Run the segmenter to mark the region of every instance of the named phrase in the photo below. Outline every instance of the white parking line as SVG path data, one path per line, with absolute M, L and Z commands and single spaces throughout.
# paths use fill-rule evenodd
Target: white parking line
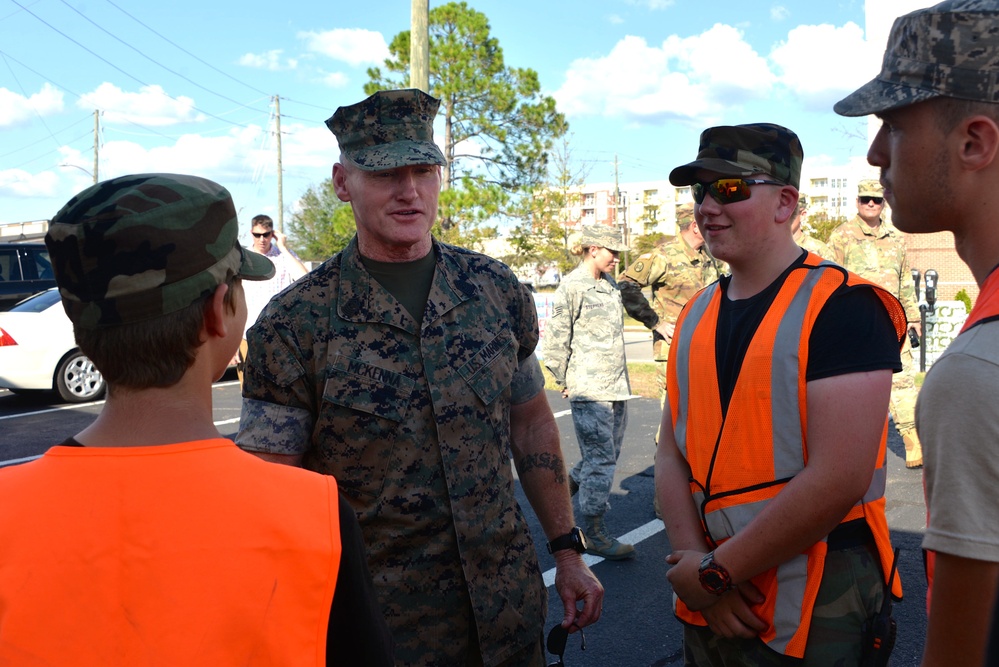
M 617 538 L 624 543 L 636 545 L 642 541 L 664 530 L 664 525 L 661 520 L 655 519 Z M 584 554 L 583 559 L 587 566 L 592 568 L 595 565 L 605 560 L 603 557 L 596 556 L 589 554 Z M 556 570 L 553 568 L 544 573 L 543 576 L 546 588 L 554 584 Z

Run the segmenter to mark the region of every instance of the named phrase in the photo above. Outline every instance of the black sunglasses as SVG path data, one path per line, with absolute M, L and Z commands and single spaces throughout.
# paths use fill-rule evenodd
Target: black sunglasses
M 271 236 L 273 232 L 274 231 L 268 231 L 260 233 L 253 232 L 251 231 L 252 236 L 256 238 L 267 238 Z
M 723 205 L 746 200 L 750 198 L 751 194 L 750 186 L 759 184 L 786 185 L 783 183 L 771 180 L 759 179 L 725 178 L 709 183 L 695 183 L 690 187 L 695 203 L 701 204 L 707 194 L 711 194 L 714 199 Z
M 568 630 L 560 625 L 556 625 L 548 634 L 546 645 L 548 651 L 557 657 L 557 662 L 553 662 L 549 663 L 548 667 L 566 667 L 563 658 L 569 634 Z M 581 628 L 579 628 L 581 640 L 581 650 L 586 650 L 585 637 Z
M 860 196 L 859 199 L 860 203 L 864 205 L 868 204 L 872 202 L 880 206 L 883 202 L 883 197 L 871 196 Z

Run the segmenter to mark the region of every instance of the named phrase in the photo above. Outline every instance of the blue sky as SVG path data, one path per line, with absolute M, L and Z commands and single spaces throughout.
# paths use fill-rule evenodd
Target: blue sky
M 382 64 L 393 36 L 409 27 L 410 0 L 363 2 L 188 0 L 158 3 L 135 0 L 0 0 L 0 223 L 48 219 L 76 192 L 92 182 L 94 109 L 100 109 L 99 177 L 154 171 L 193 173 L 217 180 L 231 190 L 242 220 L 261 212 L 277 217 L 277 166 L 272 96 L 281 96 L 285 223 L 304 189 L 327 178 L 339 150 L 323 122 L 338 106 L 362 100 L 367 67 Z M 931 3 L 918 0 L 867 0 L 881 30 L 875 44 L 866 41 L 864 0 L 779 0 L 769 3 L 675 0 L 468 0 L 469 5 L 487 16 L 509 66 L 533 68 L 570 122 L 572 159 L 591 181 L 613 181 L 615 155 L 621 182 L 664 179 L 671 168 L 694 157 L 700 131 L 710 125 L 765 121 L 788 125 L 800 135 L 808 160 L 841 164 L 866 152 L 866 122 L 833 115 L 831 104 L 876 74 L 891 17 Z

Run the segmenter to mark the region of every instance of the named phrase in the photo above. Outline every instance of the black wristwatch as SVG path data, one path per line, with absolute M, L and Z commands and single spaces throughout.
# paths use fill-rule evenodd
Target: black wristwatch
M 734 587 L 732 583 L 732 578 L 728 571 L 714 560 L 714 552 L 713 551 L 704 555 L 700 563 L 699 570 L 699 580 L 703 588 L 710 593 L 716 595 L 721 595 Z
M 573 527 L 570 532 L 555 539 L 549 542 L 547 546 L 549 553 L 553 554 L 558 551 L 572 549 L 581 554 L 586 551 L 587 546 L 583 531 L 578 527 Z

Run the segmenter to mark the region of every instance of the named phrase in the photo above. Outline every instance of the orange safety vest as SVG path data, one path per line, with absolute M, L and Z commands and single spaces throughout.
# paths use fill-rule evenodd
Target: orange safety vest
M 904 311 L 896 298 L 878 286 L 810 253 L 802 266 L 791 271 L 760 324 L 746 352 L 725 418 L 717 383 L 715 338 L 722 293 L 717 283 L 704 289 L 688 303 L 678 320 L 668 368 L 668 389 L 676 443 L 691 467 L 691 492 L 709 542 L 720 544 L 746 527 L 807 463 L 806 375 L 809 337 L 818 314 L 831 295 L 842 286 L 869 285 L 878 294 L 891 317 L 901 342 L 907 328 Z M 798 556 L 751 579 L 767 600 L 754 610 L 769 626 L 759 637 L 777 652 L 803 658 L 812 611 L 821 580 L 827 547 L 824 539 Z M 865 518 L 872 531 L 881 559 L 883 572 L 888 574 L 893 556 L 885 512 L 887 413 L 877 456 L 879 462 L 866 495 L 841 521 Z M 677 597 L 674 612 L 684 623 L 708 625 L 701 614 L 690 610 Z M 902 589 L 896 577 L 892 592 L 899 597 Z
M 325 665 L 326 636 L 341 554 L 337 490 L 334 478 L 262 461 L 221 438 L 161 446 L 126 448 L 53 447 L 37 461 L 0 470 L 0 665 L 144 666 L 149 665 Z
M 999 268 L 992 270 L 982 285 L 979 295 L 966 321 L 960 330 L 959 335 L 975 326 L 999 319 Z M 935 566 L 935 552 L 931 550 L 925 550 L 925 565 L 927 584 L 927 597 L 926 601 L 927 615 L 930 612 Z M 929 512 L 927 508 L 927 527 L 929 524 Z M 924 495 L 925 493 L 925 480 L 924 482 Z

